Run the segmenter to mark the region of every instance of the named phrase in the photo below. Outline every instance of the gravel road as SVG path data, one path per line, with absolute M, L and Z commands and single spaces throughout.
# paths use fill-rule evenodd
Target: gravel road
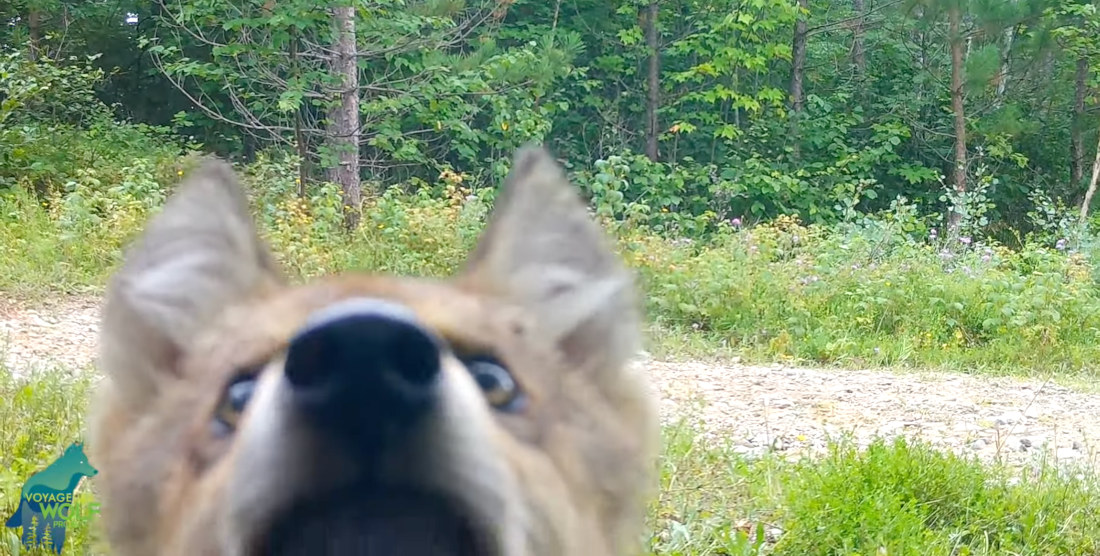
M 728 441 L 738 453 L 753 454 L 771 449 L 791 456 L 821 451 L 828 437 L 850 434 L 861 446 L 877 435 L 918 437 L 956 453 L 976 456 L 986 462 L 1001 461 L 1015 468 L 1029 468 L 1042 458 L 1062 464 L 1094 466 L 1100 442 L 1100 393 L 1083 392 L 1042 380 L 975 376 L 959 374 L 799 368 L 690 361 L 660 361 L 644 358 L 638 362 L 647 369 L 661 395 L 663 416 L 670 419 L 684 412 L 703 421 L 708 438 Z M 91 364 L 95 354 L 99 299 L 92 296 L 58 297 L 30 305 L 0 294 L 0 361 L 20 374 L 51 363 L 75 368 Z

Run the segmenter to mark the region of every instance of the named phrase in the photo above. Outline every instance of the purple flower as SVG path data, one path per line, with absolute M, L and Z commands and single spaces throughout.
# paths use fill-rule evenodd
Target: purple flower
M 984 254 L 981 258 L 982 261 L 985 262 L 990 262 L 991 260 L 991 255 L 987 254 Z
M 932 228 L 929 233 L 931 239 L 936 239 L 938 234 L 937 230 L 934 228 Z
M 742 225 L 742 220 L 739 218 L 734 218 L 730 220 L 731 225 L 735 227 L 740 228 Z
M 1055 247 L 1059 250 L 1064 250 L 1066 247 L 1067 243 L 1066 239 L 1063 238 L 1058 240 Z
M 971 238 L 969 237 L 961 237 L 959 241 L 965 245 L 969 245 L 971 242 Z

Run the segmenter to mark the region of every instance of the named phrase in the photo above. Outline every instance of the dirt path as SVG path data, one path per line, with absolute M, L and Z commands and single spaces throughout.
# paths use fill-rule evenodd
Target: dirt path
M 704 421 L 709 435 L 728 439 L 739 452 L 751 454 L 772 448 L 791 455 L 823 449 L 827 437 L 850 432 L 861 445 L 877 434 L 918 437 L 961 454 L 973 454 L 988 462 L 999 459 L 1019 468 L 1044 458 L 1061 463 L 1095 465 L 1100 440 L 1100 393 L 1081 393 L 1065 387 L 1036 380 L 980 377 L 966 375 L 834 370 L 643 360 L 662 396 L 662 411 L 668 419 L 685 410 Z M 53 364 L 76 367 L 92 364 L 95 351 L 99 299 L 89 296 L 57 298 L 30 306 L 0 295 L 0 361 L 18 373 Z

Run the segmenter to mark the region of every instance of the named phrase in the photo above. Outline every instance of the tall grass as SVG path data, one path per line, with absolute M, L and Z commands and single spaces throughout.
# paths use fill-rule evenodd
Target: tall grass
M 948 241 L 916 236 L 899 212 L 838 227 L 805 226 L 788 217 L 744 229 L 725 225 L 710 237 L 693 240 L 663 237 L 635 223 L 606 222 L 628 263 L 638 271 L 645 292 L 654 350 L 661 354 L 738 354 L 748 359 L 856 366 L 935 367 L 986 372 L 1090 374 L 1100 356 L 1100 309 L 1096 249 L 1087 243 L 1068 250 L 1032 243 L 1015 250 L 958 239 Z M 308 198 L 298 199 L 292 163 L 264 158 L 241 169 L 262 231 L 293 280 L 350 269 L 441 277 L 457 269 L 482 230 L 494 190 L 466 188 L 461 175 L 444 175 L 438 184 L 408 194 L 398 187 L 367 197 L 362 227 L 352 235 L 342 233 L 339 196 L 333 187 L 315 187 Z M 21 187 L 0 193 L 0 289 L 23 297 L 100 288 L 120 260 L 122 249 L 163 201 L 193 159 L 135 159 L 125 166 L 82 171 L 50 198 L 42 200 Z

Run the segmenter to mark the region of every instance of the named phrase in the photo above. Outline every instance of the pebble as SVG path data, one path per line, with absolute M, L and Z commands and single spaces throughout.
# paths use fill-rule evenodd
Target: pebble
M 745 457 L 757 457 L 770 450 L 784 457 L 800 457 L 805 453 L 823 453 L 828 439 L 847 436 L 863 447 L 877 436 L 918 438 L 956 452 L 972 454 L 986 462 L 998 461 L 1017 468 L 1033 466 L 1042 453 L 1075 465 L 1095 466 L 1092 447 L 1100 444 L 1100 393 L 1080 392 L 1066 386 L 1032 379 L 881 370 L 811 369 L 778 364 L 755 366 L 736 362 L 660 361 L 643 351 L 633 364 L 649 373 L 661 398 L 662 421 L 669 422 L 682 416 L 701 420 L 705 437 L 724 443 L 734 438 L 732 451 Z M 99 297 L 85 295 L 63 296 L 30 306 L 0 294 L 0 361 L 20 374 L 51 363 L 73 368 L 91 365 L 96 354 Z
M 674 403 L 665 406 L 669 412 L 684 408 L 688 413 L 674 413 L 701 420 L 710 437 L 729 435 L 749 439 L 752 446 L 765 446 L 774 438 L 778 454 L 794 458 L 825 451 L 826 439 L 846 436 L 864 447 L 877 437 L 901 436 L 918 439 L 960 454 L 971 454 L 988 463 L 999 462 L 1014 468 L 1032 467 L 1044 453 L 1048 459 L 1095 465 L 1092 454 L 1081 447 L 1100 444 L 1100 393 L 1080 392 L 1070 388 L 1033 379 L 881 370 L 851 370 L 721 364 L 697 361 L 650 361 L 647 365 L 659 392 Z M 730 397 L 737 402 L 737 410 L 729 409 Z M 697 388 L 692 384 L 706 384 L 715 388 Z M 792 443 L 784 439 L 797 438 L 805 438 Z

